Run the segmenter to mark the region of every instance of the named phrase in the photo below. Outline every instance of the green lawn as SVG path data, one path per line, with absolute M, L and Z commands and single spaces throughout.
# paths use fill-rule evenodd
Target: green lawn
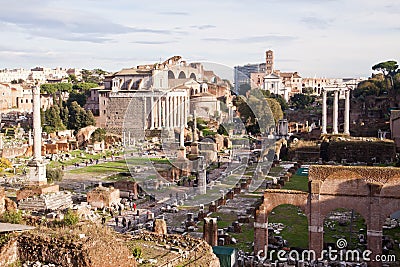
M 292 190 L 298 190 L 306 192 L 308 192 L 308 177 L 306 176 L 293 175 L 290 179 L 290 181 L 285 183 L 283 189 Z
M 129 172 L 129 170 L 125 160 L 120 160 L 118 161 L 106 162 L 98 164 L 92 165 L 90 165 L 86 167 L 79 168 L 68 171 L 68 172 L 73 174 L 94 173 L 103 173 L 108 174 L 106 173 L 123 172 Z
M 268 223 L 282 223 L 286 226 L 280 235 L 288 241 L 290 247 L 308 248 L 308 227 L 307 216 L 298 214 L 299 208 L 294 206 L 284 204 L 286 205 L 281 205 L 272 210 L 276 214 L 270 214 L 268 218 Z

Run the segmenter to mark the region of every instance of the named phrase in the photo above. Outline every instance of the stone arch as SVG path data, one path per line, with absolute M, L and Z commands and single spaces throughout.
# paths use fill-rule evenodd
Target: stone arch
M 190 95 L 194 95 L 195 93 L 194 89 L 192 87 L 190 90 Z
M 186 79 L 186 74 L 182 71 L 181 70 L 178 76 L 178 79 Z
M 168 73 L 168 79 L 175 79 L 175 75 L 174 75 L 173 71 L 169 70 Z
M 265 212 L 267 215 L 276 207 L 285 204 L 296 206 L 300 208 L 305 212 L 307 212 L 306 210 L 308 194 L 306 192 L 291 190 L 292 191 L 286 190 L 266 190 L 264 196 L 264 202 Z
M 197 78 L 195 74 L 196 73 L 191 73 L 189 77 L 190 78 L 195 79 L 193 80 L 197 80 Z

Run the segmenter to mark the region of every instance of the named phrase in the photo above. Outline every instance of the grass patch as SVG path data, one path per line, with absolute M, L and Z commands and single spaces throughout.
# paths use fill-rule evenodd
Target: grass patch
M 127 164 L 124 160 L 120 160 L 118 161 L 106 162 L 94 165 L 90 165 L 86 167 L 79 168 L 68 171 L 68 172 L 73 174 L 94 173 L 102 173 L 125 172 L 129 172 L 129 170 Z
M 290 181 L 285 183 L 283 189 L 292 190 L 298 190 L 306 192 L 308 192 L 308 178 L 307 176 L 293 175 L 290 179 Z
M 295 206 L 284 204 L 286 205 L 281 205 L 272 210 L 275 214 L 269 215 L 268 220 L 269 223 L 283 223 L 285 226 L 280 235 L 288 241 L 290 247 L 299 247 L 304 249 L 308 248 L 308 227 L 307 216 L 298 214 L 299 208 Z

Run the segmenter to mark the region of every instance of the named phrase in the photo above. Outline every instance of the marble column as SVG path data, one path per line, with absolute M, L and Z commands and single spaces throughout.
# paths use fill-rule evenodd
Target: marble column
M 177 112 L 177 126 L 180 127 L 181 127 L 181 98 L 179 95 L 177 98 L 177 106 L 176 104 Z
M 162 126 L 162 115 L 161 111 L 162 113 L 161 106 L 161 97 L 158 97 L 158 125 L 157 125 L 160 130 Z
M 349 135 L 350 135 L 349 127 L 350 125 L 350 89 L 347 89 L 345 93 L 345 105 L 344 122 L 344 134 Z
M 204 156 L 199 156 L 197 160 L 198 168 L 198 192 L 201 196 L 202 195 L 206 194 L 206 188 L 207 184 L 206 179 L 206 174 L 205 161 Z
M 36 86 L 32 89 L 33 101 L 33 128 L 34 132 L 33 149 L 33 159 L 28 163 L 29 171 L 29 180 L 31 184 L 38 185 L 43 185 L 47 184 L 46 171 L 46 167 L 41 155 L 42 149 L 42 133 L 41 122 L 40 109 L 41 105 L 40 100 L 40 86 Z
M 122 133 L 122 144 L 125 148 L 126 144 L 126 133 L 124 130 Z
M 162 127 L 166 127 L 166 97 L 163 97 L 162 100 Z
M 338 102 L 339 98 L 338 95 L 339 93 L 336 89 L 334 92 L 333 115 L 333 129 L 332 133 L 334 134 L 338 134 Z
M 155 97 L 151 96 L 151 102 L 150 106 L 151 104 L 150 112 L 151 120 L 151 124 L 150 129 L 154 129 L 155 124 L 154 107 L 154 98 Z
M 167 95 L 165 103 L 166 105 L 166 128 L 169 129 L 170 129 L 170 107 L 169 109 L 170 105 L 170 97 L 168 96 Z
M 327 134 L 327 92 L 328 91 L 324 90 L 322 92 L 323 95 L 322 100 L 322 134 Z

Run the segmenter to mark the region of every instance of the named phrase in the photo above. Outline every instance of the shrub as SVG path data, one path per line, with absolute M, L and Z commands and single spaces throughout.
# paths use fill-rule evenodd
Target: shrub
M 137 259 L 141 258 L 142 256 L 142 252 L 141 248 L 136 247 L 132 249 L 132 255 Z
M 16 210 L 14 211 L 8 211 L 4 212 L 1 218 L 1 221 L 5 223 L 19 224 L 23 222 L 22 213 L 20 210 Z
M 76 225 L 79 221 L 79 217 L 78 216 L 75 212 L 70 209 L 69 209 L 65 215 L 64 216 L 64 220 L 63 220 L 65 225 L 68 226 Z
M 60 167 L 52 168 L 47 165 L 46 168 L 46 176 L 47 180 L 49 183 L 53 183 L 55 181 L 62 181 L 64 173 Z

